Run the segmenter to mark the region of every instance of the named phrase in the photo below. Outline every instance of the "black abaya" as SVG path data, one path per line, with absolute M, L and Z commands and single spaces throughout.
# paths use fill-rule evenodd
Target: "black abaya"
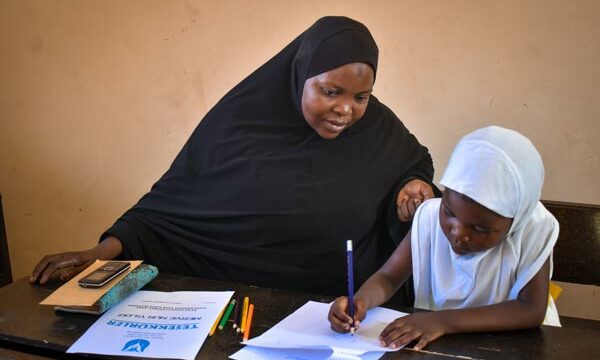
M 431 182 L 434 170 L 428 152 L 387 107 L 371 96 L 365 116 L 333 140 L 323 139 L 307 124 L 300 109 L 304 81 L 310 77 L 351 62 L 364 62 L 377 69 L 377 48 L 369 32 L 362 24 L 344 17 L 329 17 L 321 19 L 265 64 L 230 91 L 202 120 L 167 172 L 137 204 L 123 215 L 103 236 L 114 235 L 123 243 L 123 258 L 141 259 L 158 266 L 161 271 L 273 287 L 327 294 L 343 294 L 345 284 L 345 240 L 353 238 L 356 282 L 360 284 L 379 267 L 387 229 L 386 220 L 389 202 L 394 200 L 399 186 L 414 176 Z

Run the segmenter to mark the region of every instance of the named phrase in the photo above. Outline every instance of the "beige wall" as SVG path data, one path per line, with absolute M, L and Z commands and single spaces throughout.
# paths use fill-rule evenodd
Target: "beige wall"
M 14 277 L 25 276 L 44 253 L 92 247 L 100 233 L 140 197 L 165 170 L 202 116 L 223 94 L 322 15 L 344 14 L 365 22 L 380 45 L 380 67 L 375 92 L 431 150 L 439 179 L 454 143 L 466 132 L 491 123 L 517 129 L 533 139 L 546 163 L 545 199 L 600 204 L 600 105 L 598 85 L 600 81 L 600 1 L 374 1 L 260 1 L 0 0 L 0 180 Z

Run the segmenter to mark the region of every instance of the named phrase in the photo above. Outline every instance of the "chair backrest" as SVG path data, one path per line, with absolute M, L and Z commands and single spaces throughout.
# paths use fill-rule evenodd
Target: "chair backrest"
M 544 205 L 558 220 L 560 227 L 559 236 L 553 254 L 553 279 L 559 281 L 580 284 L 600 286 L 600 206 L 596 205 L 580 204 L 542 200 Z
M 2 205 L 2 197 L 0 193 L 0 287 L 8 284 L 12 282 L 12 274 L 11 269 L 10 258 L 8 250 L 8 245 L 6 235 L 4 219 Z

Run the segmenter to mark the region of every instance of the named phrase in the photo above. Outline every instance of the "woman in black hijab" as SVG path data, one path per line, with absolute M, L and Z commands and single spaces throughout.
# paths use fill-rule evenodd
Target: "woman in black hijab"
M 143 259 L 165 272 L 325 294 L 339 294 L 345 290 L 345 240 L 354 239 L 355 278 L 359 285 L 378 268 L 391 249 L 390 228 L 410 219 L 419 203 L 433 196 L 431 185 L 433 167 L 429 153 L 388 108 L 371 95 L 377 67 L 378 49 L 368 29 L 360 23 L 345 17 L 326 17 L 319 20 L 279 53 L 226 94 L 202 120 L 169 169 L 144 197 L 102 235 L 100 244 L 91 250 L 46 256 L 35 268 L 30 281 L 44 283 L 51 277 L 69 278 L 95 259 Z M 403 234 L 392 232 L 401 239 Z

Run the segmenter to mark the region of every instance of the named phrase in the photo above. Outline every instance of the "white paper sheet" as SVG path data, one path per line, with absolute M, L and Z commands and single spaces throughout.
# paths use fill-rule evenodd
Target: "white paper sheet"
M 336 354 L 333 350 L 309 349 L 283 349 L 267 348 L 251 346 L 247 346 L 230 356 L 231 359 L 238 360 L 270 360 L 274 359 L 283 360 L 321 360 L 325 359 L 330 360 L 376 360 L 383 356 L 386 352 L 369 352 L 354 356 L 352 355 Z
M 127 298 L 103 315 L 68 349 L 66 353 L 86 353 L 157 358 L 194 359 L 220 312 L 233 295 L 233 291 L 213 292 L 195 292 L 190 291 L 172 292 L 139 291 Z
M 320 359 L 327 358 L 361 358 L 372 355 L 367 352 L 375 352 L 379 353 L 399 350 L 380 347 L 379 336 L 382 330 L 394 319 L 407 315 L 401 312 L 379 307 L 370 310 L 358 329 L 353 336 L 349 334 L 340 334 L 331 330 L 327 317 L 330 304 L 314 302 L 310 301 L 260 336 L 243 343 L 253 347 L 269 348 L 271 351 L 255 351 L 251 349 L 242 353 L 240 358 L 239 352 L 233 355 L 232 358 L 241 360 L 260 359 L 272 359 L 279 358 L 278 356 L 266 357 L 276 349 L 288 349 L 319 350 L 326 351 L 318 355 Z M 311 351 L 303 355 L 308 359 L 314 359 L 308 355 L 315 355 L 315 351 Z

